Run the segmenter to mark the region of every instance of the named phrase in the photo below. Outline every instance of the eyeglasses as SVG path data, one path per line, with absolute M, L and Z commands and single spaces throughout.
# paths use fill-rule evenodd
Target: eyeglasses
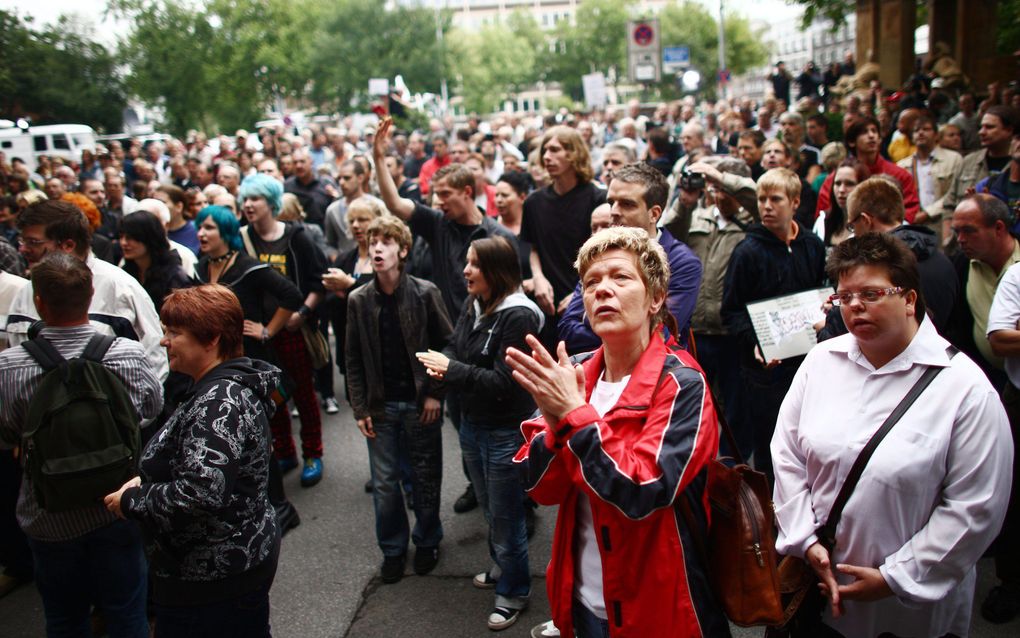
M 890 295 L 899 294 L 903 292 L 903 287 L 892 287 L 883 289 L 868 289 L 858 292 L 841 292 L 830 295 L 829 300 L 833 305 L 837 307 L 851 304 L 855 297 L 865 304 L 873 304 Z
M 46 239 L 36 239 L 20 237 L 16 240 L 19 246 L 27 246 L 31 248 L 37 248 L 46 244 L 52 240 Z
M 855 232 L 854 225 L 860 220 L 868 213 L 862 213 L 856 217 L 852 220 L 847 222 L 846 225 L 847 230 L 853 233 Z

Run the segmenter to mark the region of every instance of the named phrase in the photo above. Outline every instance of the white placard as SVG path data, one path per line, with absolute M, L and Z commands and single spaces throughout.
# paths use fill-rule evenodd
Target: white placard
M 833 292 L 833 288 L 825 287 L 767 299 L 747 304 L 747 309 L 760 347 L 765 361 L 781 360 L 806 354 L 817 342 L 816 333 L 813 326 L 820 321 L 824 321 L 825 315 L 821 309 L 823 304 Z
M 389 94 L 389 82 L 388 78 L 370 78 L 368 91 L 370 95 L 377 96 L 385 96 Z
M 607 102 L 606 79 L 602 72 L 587 74 L 582 77 L 583 91 L 587 108 L 601 108 L 606 106 Z

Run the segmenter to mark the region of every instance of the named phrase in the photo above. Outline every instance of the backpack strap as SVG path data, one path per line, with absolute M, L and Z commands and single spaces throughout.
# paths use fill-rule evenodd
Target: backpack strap
M 50 342 L 40 335 L 31 340 L 24 341 L 22 345 L 25 349 L 46 372 L 48 372 L 57 368 L 67 360 L 56 350 L 56 349 Z
M 81 358 L 101 364 L 106 354 L 116 339 L 114 335 L 109 335 L 97 332 L 93 335 L 82 353 Z
M 250 225 L 240 227 L 240 234 L 246 251 L 249 255 L 258 259 L 258 254 L 254 246 L 250 236 Z

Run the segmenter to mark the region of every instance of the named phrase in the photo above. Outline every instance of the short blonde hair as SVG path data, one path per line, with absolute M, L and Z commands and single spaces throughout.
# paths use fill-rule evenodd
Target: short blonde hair
M 662 295 L 664 300 L 662 306 L 657 314 L 651 327 L 664 322 L 675 334 L 675 322 L 670 322 L 671 317 L 665 302 L 670 275 L 670 270 L 667 256 L 658 241 L 650 237 L 645 229 L 626 227 L 611 227 L 597 232 L 583 244 L 579 251 L 575 266 L 582 281 L 586 272 L 599 257 L 612 250 L 623 250 L 634 255 L 640 275 L 651 298 Z
M 761 194 L 776 191 L 784 192 L 790 200 L 799 199 L 801 192 L 801 184 L 800 179 L 797 174 L 790 170 L 785 168 L 775 168 L 767 171 L 760 177 L 757 183 L 757 194 Z
M 346 213 L 346 219 L 349 225 L 352 218 L 355 213 L 362 213 L 367 212 L 374 218 L 380 217 L 384 214 L 384 210 L 376 199 L 362 196 L 355 199 L 349 203 Z

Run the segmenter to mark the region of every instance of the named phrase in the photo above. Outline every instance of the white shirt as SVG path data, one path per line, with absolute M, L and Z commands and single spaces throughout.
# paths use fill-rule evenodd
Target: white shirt
M 187 247 L 177 242 L 168 239 L 171 249 L 177 253 L 180 259 L 182 268 L 187 276 L 194 279 L 196 276 L 195 269 L 198 260 L 195 254 Z
M 921 209 L 926 210 L 938 199 L 936 196 L 935 181 L 932 174 L 933 158 L 931 154 L 926 161 L 919 160 L 915 154 L 912 159 L 913 163 Z
M 597 542 L 589 498 L 583 490 L 578 490 L 577 519 L 575 530 L 575 573 L 574 594 L 580 602 L 599 618 L 604 620 L 608 619 L 603 590 L 601 557 Z M 618 382 L 605 382 L 603 372 L 592 392 L 589 402 L 601 418 L 616 404 L 630 379 L 631 375 L 626 376 Z
M 987 335 L 999 330 L 1017 330 L 1020 319 L 1020 264 L 1014 264 L 1004 273 L 997 287 L 988 317 L 987 330 Z M 1020 357 L 1005 357 L 1004 362 L 1004 367 L 1010 382 L 1016 387 L 1020 387 Z
M 145 350 L 151 369 L 162 384 L 169 374 L 168 358 L 160 343 L 163 335 L 158 314 L 148 294 L 136 279 L 118 267 L 98 259 L 90 253 L 86 263 L 92 271 L 94 292 L 89 310 L 90 323 L 102 332 L 138 341 Z M 33 300 L 33 287 L 25 286 L 16 295 L 9 311 L 7 326 L 9 345 L 16 346 L 27 340 L 29 328 L 33 322 L 39 319 Z
M 975 583 L 975 564 L 1001 528 L 1010 492 L 1013 446 L 1007 418 L 998 396 L 977 365 L 962 353 L 950 360 L 945 350 L 948 345 L 926 317 L 907 349 L 877 371 L 862 354 L 852 333 L 821 343 L 806 356 L 783 403 L 771 447 L 776 478 L 774 497 L 778 527 L 777 550 L 782 554 L 801 556 L 817 539 L 814 532 L 824 521 L 857 455 L 929 364 L 945 367 L 876 449 L 843 513 L 836 535 L 837 542 L 832 562 L 878 568 L 896 596 L 869 603 L 845 601 L 846 615 L 834 620 L 826 610 L 825 622 L 847 636 L 875 636 L 884 632 L 915 636 L 968 635 Z M 852 578 L 836 576 L 841 585 L 852 582 Z

